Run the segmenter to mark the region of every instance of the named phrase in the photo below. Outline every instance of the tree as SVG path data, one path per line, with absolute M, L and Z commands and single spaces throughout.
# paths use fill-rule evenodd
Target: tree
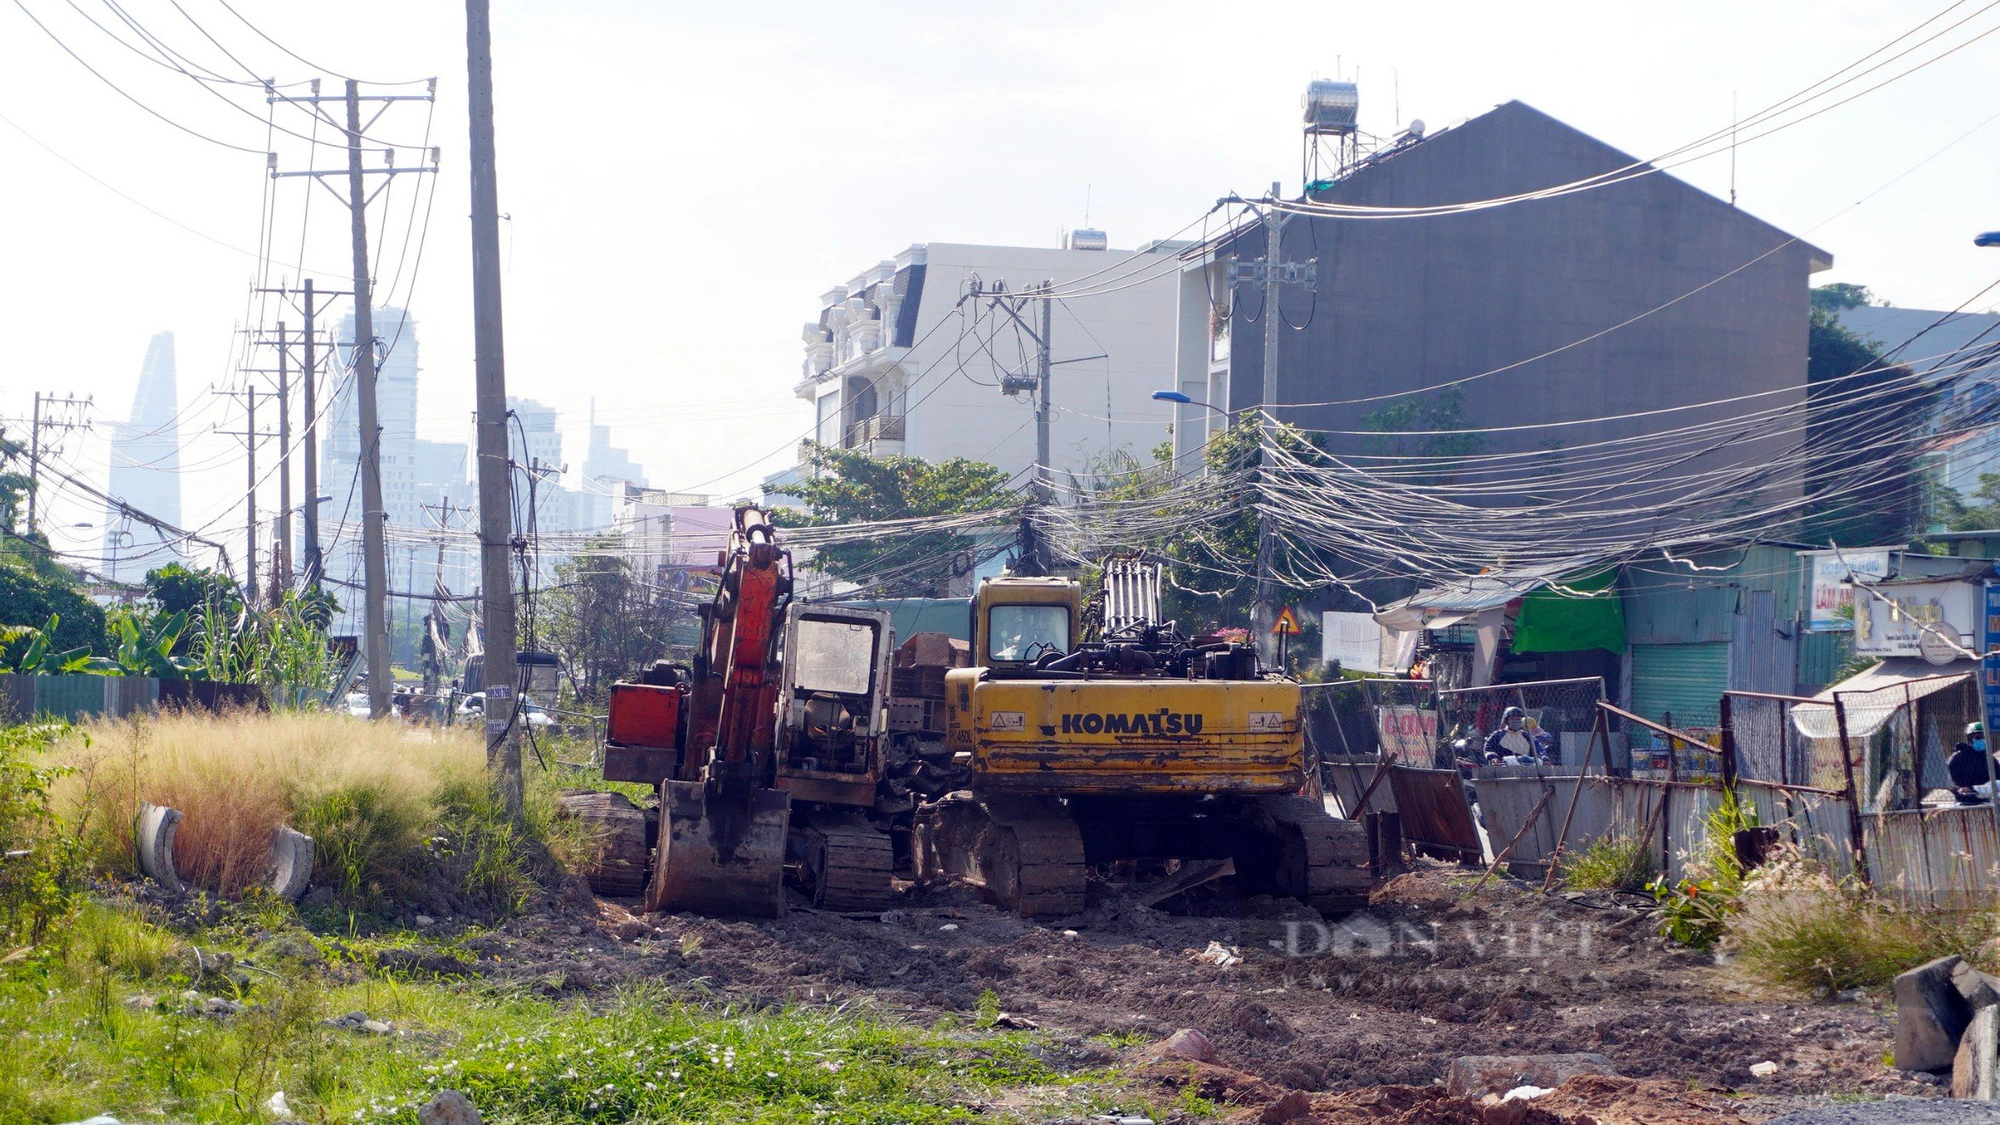
M 961 457 L 935 463 L 908 456 L 871 457 L 859 451 L 808 443 L 809 477 L 772 491 L 804 502 L 805 515 L 779 509 L 777 520 L 797 526 L 822 526 L 995 511 L 1020 503 L 1018 495 L 1008 488 L 1008 475 L 995 466 Z M 820 548 L 810 565 L 824 573 L 898 596 L 935 596 L 944 592 L 954 574 L 968 573 L 976 543 L 969 535 L 946 530 L 883 537 Z
M 1810 300 L 1812 309 L 1832 314 L 1844 310 L 1875 305 L 1888 306 L 1888 301 L 1878 301 L 1867 287 L 1851 283 L 1831 283 L 1810 289 Z
M 557 582 L 537 600 L 537 631 L 564 659 L 580 697 L 599 699 L 610 684 L 669 654 L 677 646 L 685 648 L 696 642 L 692 608 L 670 600 L 641 583 L 627 560 L 609 552 L 617 545 L 609 540 L 598 542 L 556 568 Z
M 1873 344 L 1842 325 L 1816 294 L 1815 305 L 1809 313 L 1805 479 L 1805 539 L 1849 545 L 1900 542 L 1920 528 L 1927 494 L 1920 469 L 1925 428 L 1933 413 L 1934 393 L 1916 385 L 1909 367 L 1889 364 Z M 1868 293 L 1862 286 L 1822 286 L 1823 290 L 1849 290 L 1837 299 L 1861 302 Z M 1882 389 L 1891 383 L 1907 388 L 1892 395 Z
M 222 573 L 207 568 L 191 568 L 175 561 L 149 571 L 143 578 L 148 600 L 160 611 L 169 615 L 180 612 L 198 613 L 213 605 L 219 606 L 227 614 L 232 616 L 243 608 L 241 598 L 234 580 Z
M 31 559 L 16 555 L 0 556 L 0 626 L 25 626 L 40 628 L 52 618 L 58 619 L 49 643 L 58 650 L 83 649 L 95 652 L 105 645 L 105 613 L 79 589 L 72 574 L 52 564 L 37 567 Z
M 1463 390 L 1454 384 L 1440 391 L 1435 398 L 1407 396 L 1364 416 L 1361 421 L 1362 428 L 1385 435 L 1378 440 L 1383 454 L 1396 456 L 1418 456 L 1445 459 L 1472 455 L 1483 450 L 1486 442 L 1482 434 L 1452 432 L 1466 430 Z

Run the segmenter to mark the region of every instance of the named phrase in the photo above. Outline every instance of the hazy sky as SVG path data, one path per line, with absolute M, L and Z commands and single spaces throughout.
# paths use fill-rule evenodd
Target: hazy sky
M 1282 4 L 1252 9 L 1194 3 L 826 4 L 494 3 L 509 390 L 561 407 L 578 427 L 591 397 L 658 486 L 738 492 L 786 459 L 753 460 L 803 433 L 799 330 L 824 290 L 916 241 L 1051 245 L 1089 215 L 1122 248 L 1175 232 L 1227 191 L 1299 184 L 1298 96 L 1313 76 L 1359 78 L 1364 129 L 1387 134 L 1417 116 L 1435 129 L 1517 98 L 1642 158 L 1667 150 L 1797 91 L 1945 8 L 1945 1 L 1733 4 Z M 241 454 L 207 427 L 241 428 L 240 416 L 208 388 L 235 383 L 233 333 L 245 323 L 267 188 L 273 281 L 305 271 L 334 287 L 350 269 L 346 215 L 326 191 L 265 177 L 265 150 L 302 168 L 308 142 L 279 133 L 268 143 L 261 90 L 198 83 L 114 41 L 79 12 L 138 42 L 105 0 L 18 0 L 0 7 L 0 197 L 5 201 L 0 413 L 22 419 L 34 390 L 95 395 L 106 419 L 124 416 L 150 335 L 174 330 L 189 440 L 183 522 L 241 541 Z M 1741 206 L 1834 252 L 1836 269 L 1816 279 L 1860 281 L 1901 306 L 1955 307 L 2000 274 L 2000 252 L 1975 250 L 1972 234 L 2000 226 L 2000 127 L 1986 126 L 1854 209 L 1842 210 L 1999 113 L 2000 33 L 1892 85 L 1739 149 L 1736 177 Z M 430 136 L 444 160 L 426 227 L 421 177 L 399 178 L 371 217 L 383 257 L 375 272 L 420 323 L 423 431 L 445 441 L 467 437 L 472 381 L 462 9 L 449 3 L 372 0 L 317 5 L 229 0 L 266 34 L 327 72 L 286 55 L 213 0 L 121 0 L 124 15 L 192 62 L 226 77 L 333 78 L 440 78 Z M 15 5 L 32 12 L 103 76 L 170 120 L 253 151 L 231 152 L 147 115 L 73 60 Z M 374 132 L 401 145 L 423 140 L 427 106 L 395 107 Z M 1936 26 L 1976 15 L 1950 42 L 2000 25 L 1990 0 L 1967 0 Z M 1718 156 L 1676 173 L 1726 196 L 1730 161 Z M 101 482 L 104 445 L 72 441 L 68 458 Z M 310 119 L 284 107 L 276 124 L 310 134 Z M 58 502 L 57 525 L 97 516 Z M 48 149 L 155 212 L 118 197 Z

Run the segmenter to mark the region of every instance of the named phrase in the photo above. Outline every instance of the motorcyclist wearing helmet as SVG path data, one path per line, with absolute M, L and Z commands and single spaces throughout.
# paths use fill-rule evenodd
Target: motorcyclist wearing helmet
M 1964 740 L 1956 744 L 1946 766 L 1959 805 L 1975 805 L 1985 803 L 1987 798 L 1981 794 L 1979 787 L 1988 786 L 1993 779 L 1993 758 L 1988 752 L 1983 723 L 1973 722 L 1965 727 Z
M 1510 705 L 1502 714 L 1502 725 L 1488 736 L 1485 746 L 1485 756 L 1488 762 L 1497 763 L 1506 762 L 1512 764 L 1532 763 L 1536 760 L 1537 748 L 1533 734 L 1526 729 L 1526 715 L 1522 708 Z

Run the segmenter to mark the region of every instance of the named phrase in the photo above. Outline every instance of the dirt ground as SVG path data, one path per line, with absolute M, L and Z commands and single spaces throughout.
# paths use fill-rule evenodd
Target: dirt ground
M 464 942 L 481 957 L 475 971 L 570 994 L 648 978 L 753 1002 L 860 1003 L 921 1018 L 977 1009 L 982 991 L 993 991 L 1008 1023 L 1042 1028 L 1081 1066 L 1126 1062 L 1169 1089 L 1191 1084 L 1244 1121 L 1574 1123 L 1756 1122 L 1834 1097 L 1937 1096 L 1938 1088 L 1889 1068 L 1894 1013 L 1885 996 L 1814 1001 L 1754 996 L 1711 958 L 1665 945 L 1642 910 L 1607 898 L 1541 896 L 1534 887 L 1498 879 L 1471 895 L 1472 877 L 1456 866 L 1425 864 L 1382 887 L 1367 913 L 1329 923 L 1291 900 L 1233 900 L 1219 895 L 1176 911 L 1146 908 L 1103 888 L 1086 915 L 1030 924 L 983 904 L 969 889 L 907 894 L 903 905 L 881 915 L 839 915 L 797 906 L 782 920 L 756 923 L 633 913 L 637 904 L 593 898 L 577 887 L 561 905 Z M 1534 1101 L 1492 1105 L 1443 1093 L 1445 1067 L 1458 1056 L 1599 1052 L 1624 1078 L 1578 1077 Z M 1180 1028 L 1197 1028 L 1215 1044 L 1213 1064 L 1161 1056 L 1153 1043 Z M 1768 1061 L 1779 1067 L 1769 1078 L 1752 1077 L 1751 1065 Z

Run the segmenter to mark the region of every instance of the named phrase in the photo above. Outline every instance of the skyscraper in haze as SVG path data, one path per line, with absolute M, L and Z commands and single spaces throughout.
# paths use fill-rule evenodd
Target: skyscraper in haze
M 109 493 L 131 506 L 172 525 L 181 523 L 178 415 L 174 339 L 172 332 L 161 332 L 151 338 L 128 420 L 114 425 L 109 471 Z M 106 512 L 104 540 L 104 573 L 117 582 L 141 582 L 147 571 L 180 559 L 179 544 L 163 535 L 154 527 L 111 509 Z

